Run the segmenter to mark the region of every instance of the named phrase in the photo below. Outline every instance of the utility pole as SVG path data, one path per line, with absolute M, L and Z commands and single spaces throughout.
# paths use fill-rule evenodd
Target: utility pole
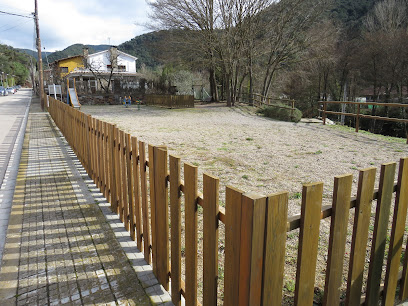
M 38 62 L 39 82 L 39 94 L 41 106 L 41 109 L 44 110 L 44 101 L 43 99 L 44 91 L 43 72 L 42 65 L 41 44 L 39 27 L 38 16 L 38 9 L 37 0 L 35 0 L 35 11 L 34 16 L 36 28 L 36 34 L 37 40 L 36 38 L 37 44 L 38 58 Z

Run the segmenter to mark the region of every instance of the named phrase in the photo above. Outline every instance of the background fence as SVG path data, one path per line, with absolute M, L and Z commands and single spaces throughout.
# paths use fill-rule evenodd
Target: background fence
M 187 108 L 194 107 L 194 96 L 190 95 L 146 95 L 144 99 L 144 102 L 148 105 L 153 105 L 171 108 Z
M 333 205 L 322 207 L 323 183 L 303 185 L 301 215 L 288 217 L 288 193 L 284 192 L 266 196 L 245 193 L 232 187 L 226 187 L 225 208 L 219 206 L 219 179 L 203 173 L 203 193 L 198 192 L 198 170 L 196 166 L 184 163 L 183 168 L 179 157 L 168 155 L 166 148 L 148 145 L 134 137 L 120 130 L 116 126 L 96 119 L 50 97 L 49 112 L 91 177 L 111 204 L 112 210 L 117 213 L 153 270 L 159 281 L 167 291 L 171 288 L 172 301 L 179 306 L 184 295 L 186 305 L 216 305 L 219 297 L 219 230 L 221 223 L 225 224 L 225 248 L 223 305 L 276 305 L 282 302 L 287 232 L 300 228 L 295 291 L 294 301 L 296 305 L 312 305 L 314 297 L 317 253 L 321 219 L 331 217 L 331 224 L 323 305 L 338 305 L 342 299 L 348 305 L 358 305 L 364 301 L 369 305 L 375 305 L 382 295 L 384 305 L 393 305 L 399 280 L 399 294 L 401 299 L 408 298 L 408 286 L 407 255 L 400 264 L 408 202 L 408 158 L 400 160 L 398 182 L 394 182 L 396 163 L 382 164 L 378 190 L 374 188 L 376 168 L 360 170 L 357 197 L 351 197 L 352 174 L 334 178 Z M 203 209 L 203 298 L 198 300 L 197 287 L 198 257 L 197 253 L 198 237 L 198 206 Z M 349 212 L 352 208 L 357 212 L 354 217 L 347 288 L 343 298 L 341 289 Z M 377 202 L 371 247 L 368 242 L 372 203 L 376 198 Z M 371 250 L 367 280 L 364 276 L 366 251 L 369 246 Z M 185 257 L 185 277 L 183 281 L 181 261 Z M 185 224 L 184 239 L 184 248 L 181 230 L 183 220 Z M 388 227 L 392 228 L 389 240 L 386 233 Z M 383 284 L 381 274 L 384 267 L 386 271 Z M 363 281 L 367 289 L 362 298 Z M 182 221 L 181 206 L 185 209 Z
M 408 104 L 394 103 L 363 102 L 339 101 L 319 101 L 321 108 L 318 110 L 321 114 L 323 120 L 323 124 L 326 124 L 327 115 L 339 115 L 351 117 L 355 117 L 355 131 L 358 132 L 360 125 L 360 118 L 365 118 L 374 120 L 395 122 L 407 124 L 408 123 L 408 119 L 387 117 L 381 116 L 377 116 L 361 113 L 361 110 L 370 107 L 400 108 L 404 109 L 408 108 Z M 344 105 L 355 106 L 354 111 L 352 112 L 343 112 L 327 110 L 328 104 L 340 105 Z M 406 135 L 408 144 L 408 132 Z

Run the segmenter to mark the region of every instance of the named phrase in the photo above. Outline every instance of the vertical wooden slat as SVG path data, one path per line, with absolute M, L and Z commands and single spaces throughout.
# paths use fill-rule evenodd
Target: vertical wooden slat
M 197 246 L 198 242 L 197 235 L 197 216 L 198 180 L 197 167 L 187 163 L 184 163 L 184 177 L 185 209 L 185 274 L 186 280 L 185 297 L 186 305 L 197 305 Z
M 295 294 L 295 305 L 312 305 L 313 303 L 315 277 L 317 258 L 320 221 L 321 207 L 322 203 L 323 183 L 317 183 L 315 184 L 307 184 L 303 186 L 302 196 L 301 217 L 301 223 L 299 237 L 299 242 L 297 268 Z
M 134 183 L 132 171 L 133 168 L 132 165 L 133 160 L 131 142 L 130 134 L 126 133 L 125 136 L 126 148 L 127 148 L 126 152 L 127 174 L 127 178 L 128 206 L 128 213 L 129 217 L 128 226 L 130 234 L 132 240 L 136 240 L 135 231 L 135 225 L 134 202 L 134 191 L 133 193 Z
M 376 212 L 370 261 L 367 283 L 366 300 L 366 305 L 378 304 L 381 279 L 387 235 L 388 224 L 393 193 L 396 163 L 388 163 L 381 166 L 380 181 Z
M 96 184 L 99 189 L 101 189 L 101 159 L 100 152 L 101 154 L 100 145 L 100 120 L 96 119 L 95 120 L 95 146 L 96 152 L 95 150 L 96 166 Z
M 104 167 L 103 177 L 104 195 L 107 200 L 109 197 L 109 166 L 109 154 L 107 153 L 107 149 L 108 129 L 108 124 L 105 122 L 103 122 L 102 131 L 103 129 L 103 148 L 102 146 L 103 152 L 103 156 L 104 158 L 102 163 Z
M 180 171 L 180 158 L 170 155 L 169 159 L 170 171 L 170 204 L 171 226 L 171 283 L 172 301 L 174 305 L 179 306 L 181 305 L 181 195 L 180 188 L 181 184 Z
M 94 118 L 90 117 L 91 123 L 91 164 L 92 169 L 91 173 L 91 177 L 94 182 L 95 184 L 96 182 L 96 169 L 95 162 L 96 164 L 95 153 L 95 122 Z
M 385 305 L 393 305 L 396 287 L 397 287 L 398 272 L 400 264 L 400 260 L 402 249 L 403 240 L 408 203 L 408 158 L 402 158 L 400 161 L 397 187 L 394 211 L 394 217 L 391 236 L 389 254 L 387 266 L 387 270 L 385 280 Z M 405 301 L 408 297 L 408 257 L 407 252 L 405 253 L 403 270 L 400 288 L 400 299 Z
M 115 142 L 115 126 L 113 125 L 109 125 L 110 133 L 109 131 L 110 139 L 109 143 L 110 147 L 110 171 L 111 169 L 110 176 L 110 197 L 111 209 L 112 211 L 117 213 L 117 195 L 116 182 L 117 178 L 116 175 L 117 171 L 116 162 L 116 148 L 117 144 Z
M 155 216 L 156 232 L 156 240 L 157 276 L 159 281 L 167 291 L 169 289 L 169 278 L 168 274 L 169 270 L 169 230 L 168 207 L 168 194 L 167 171 L 167 149 L 155 147 L 154 156 L 155 178 L 155 190 L 156 212 Z
M 218 223 L 219 203 L 218 205 L 219 197 L 219 179 L 206 174 L 203 174 L 203 239 L 204 237 L 203 246 L 203 305 L 217 305 L 218 263 Z
M 128 190 L 127 185 L 128 187 L 127 166 L 127 160 L 126 156 L 128 153 L 128 149 L 126 146 L 125 136 L 125 132 L 121 130 L 120 131 L 120 135 L 122 147 L 121 157 L 122 161 L 121 169 L 122 171 L 122 176 L 121 180 L 122 188 L 122 201 L 121 208 L 123 212 L 123 220 L 126 230 L 129 231 L 130 229 L 129 216 L 128 195 Z
M 100 145 L 101 154 L 100 152 L 101 162 L 101 193 L 105 195 L 106 190 L 105 175 L 105 164 L 106 160 L 105 153 L 105 136 L 106 138 L 105 131 L 105 122 L 101 121 L 100 122 L 100 129 L 101 129 L 100 133 L 101 135 L 99 139 Z
M 110 137 L 111 139 L 110 132 L 110 125 L 109 123 L 105 123 L 105 157 L 105 182 L 106 184 L 105 197 L 109 202 L 110 200 L 111 186 L 110 184 L 111 174 L 111 159 L 110 152 L 111 154 L 110 141 Z
M 122 145 L 120 137 L 119 129 L 116 126 L 114 129 L 116 146 L 115 151 L 115 160 L 116 176 L 116 180 L 117 206 L 116 204 L 117 214 L 118 214 L 121 221 L 124 222 L 123 216 L 122 203 L 122 195 L 123 195 L 121 182 L 122 180 L 122 174 L 121 167 L 122 161 L 121 157 L 122 149 Z
M 135 228 L 137 236 L 136 235 L 137 246 L 139 250 L 142 250 L 142 225 L 141 214 L 140 191 L 140 182 L 139 159 L 139 154 L 137 142 L 137 138 L 132 136 L 132 150 L 133 170 L 134 196 L 133 205 L 133 209 L 135 217 Z
M 224 305 L 229 306 L 233 306 L 238 305 L 239 291 L 239 277 L 236 276 L 240 274 L 239 266 L 240 268 L 240 253 L 241 231 L 241 222 L 242 200 L 243 192 L 227 185 L 226 190 L 226 213 L 225 236 L 225 248 L 224 295 Z
M 371 205 L 373 198 L 373 194 L 375 179 L 376 168 L 368 168 L 360 171 L 357 195 L 357 201 L 356 205 L 351 250 L 346 297 L 346 305 L 360 305 L 361 292 L 363 281 L 363 277 L 367 243 L 369 226 L 371 211 Z
M 393 216 L 393 221 L 387 261 L 387 266 L 385 278 L 382 305 L 394 305 L 394 302 L 398 280 L 398 273 L 400 266 L 400 259 L 402 251 L 403 238 L 404 234 L 406 215 L 407 217 L 408 195 L 408 157 L 400 160 L 398 179 Z M 400 290 L 400 299 L 404 301 L 407 297 L 406 278 L 406 268 L 404 268 L 402 276 Z M 404 262 L 406 262 L 406 256 Z
M 323 304 L 328 306 L 333 305 L 338 305 L 340 302 L 340 289 L 343 276 L 343 264 L 345 251 L 345 247 L 347 235 L 347 228 L 349 215 L 349 211 L 353 178 L 351 174 L 340 176 L 335 177 L 334 182 L 332 209 L 328 256 L 326 271 L 326 275 L 324 295 Z
M 139 141 L 139 155 L 140 163 L 141 185 L 142 214 L 143 222 L 143 231 L 144 253 L 144 257 L 147 263 L 151 264 L 150 251 L 151 253 L 150 244 L 150 238 L 149 213 L 147 197 L 148 197 L 147 184 L 147 170 L 145 154 L 145 150 L 146 150 L 144 142 Z
M 267 205 L 267 214 L 265 249 L 263 278 L 262 301 L 262 305 L 280 305 L 282 302 L 282 294 L 285 258 L 285 248 L 287 233 L 288 198 L 288 193 L 285 192 L 280 193 L 268 196 Z
M 153 271 L 156 276 L 157 274 L 157 261 L 156 254 L 157 256 L 156 249 L 157 245 L 156 244 L 156 234 L 155 217 L 156 211 L 155 192 L 154 159 L 154 155 L 155 151 L 153 146 L 149 144 L 148 146 L 149 164 L 149 176 L 150 192 L 150 196 L 151 228 L 151 235 L 152 257 L 152 261 Z
M 253 194 L 244 194 L 242 201 L 241 228 L 240 264 L 239 285 L 239 305 L 261 305 L 263 263 L 264 249 L 266 213 L 266 198 Z

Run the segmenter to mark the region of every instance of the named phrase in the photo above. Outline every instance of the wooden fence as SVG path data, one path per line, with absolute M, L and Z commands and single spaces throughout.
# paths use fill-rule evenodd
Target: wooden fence
M 152 264 L 154 273 L 167 291 L 171 288 L 172 303 L 179 306 L 184 295 L 186 305 L 216 305 L 218 292 L 218 236 L 219 222 L 225 223 L 224 305 L 277 305 L 282 303 L 286 240 L 288 232 L 300 227 L 295 294 L 295 305 L 309 305 L 313 303 L 320 220 L 331 216 L 331 225 L 323 304 L 328 305 L 339 305 L 340 299 L 347 230 L 350 209 L 355 208 L 350 260 L 345 305 L 359 305 L 364 301 L 369 305 L 376 304 L 381 294 L 384 305 L 393 305 L 399 280 L 399 294 L 401 299 L 408 298 L 408 284 L 407 255 L 402 263 L 403 269 L 399 273 L 408 202 L 408 158 L 400 159 L 398 181 L 394 182 L 396 163 L 382 164 L 378 190 L 374 188 L 376 168 L 360 170 L 357 197 L 351 197 L 352 175 L 337 176 L 334 180 L 333 205 L 322 207 L 323 183 L 303 185 L 301 214 L 288 218 L 288 192 L 282 192 L 265 197 L 243 192 L 232 187 L 226 187 L 225 210 L 219 206 L 219 179 L 203 173 L 203 194 L 199 193 L 197 166 L 183 163 L 184 183 L 181 179 L 181 159 L 175 156 L 168 156 L 166 148 L 149 145 L 146 154 L 146 144 L 120 130 L 116 126 L 96 119 L 50 97 L 49 112 L 91 177 L 111 204 L 112 211 L 117 213 L 149 264 Z M 203 299 L 198 302 L 197 283 L 198 206 L 203 207 Z M 363 279 L 372 203 L 376 199 L 377 204 L 367 281 Z M 182 252 L 181 225 L 185 221 L 185 280 L 181 276 L 181 262 Z M 392 227 L 387 259 L 385 281 L 381 285 L 381 274 L 385 254 L 388 227 Z M 395 198 L 392 225 L 389 220 L 394 192 Z M 185 220 L 181 219 L 181 201 L 184 196 Z M 363 282 L 367 284 L 366 296 L 362 298 Z
M 194 106 L 194 96 L 190 95 L 146 95 L 144 101 L 147 105 L 153 105 L 171 108 L 193 108 Z
M 366 118 L 375 120 L 397 122 L 404 123 L 408 123 L 408 119 L 392 118 L 388 117 L 376 116 L 369 115 L 360 113 L 362 106 L 366 107 L 370 105 L 373 106 L 396 107 L 403 108 L 407 108 L 408 104 L 394 103 L 363 102 L 340 101 L 319 101 L 319 103 L 323 108 L 318 110 L 321 114 L 323 121 L 324 126 L 326 123 L 326 119 L 328 114 L 337 115 L 341 115 L 348 116 L 356 118 L 356 124 L 355 131 L 358 132 L 359 130 L 359 122 L 360 118 Z M 353 105 L 357 106 L 356 112 L 350 113 L 345 112 L 329 111 L 327 109 L 327 104 L 338 104 Z M 408 133 L 407 135 L 407 144 L 408 142 Z

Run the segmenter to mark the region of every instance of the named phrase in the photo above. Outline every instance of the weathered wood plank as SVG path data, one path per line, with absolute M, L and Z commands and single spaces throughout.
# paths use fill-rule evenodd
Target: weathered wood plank
M 116 180 L 116 148 L 114 132 L 115 126 L 111 124 L 109 126 L 110 133 L 109 131 L 110 139 L 109 140 L 110 151 L 109 149 L 110 155 L 110 198 L 111 208 L 112 212 L 116 212 L 117 214 L 117 201 Z
M 355 213 L 352 242 L 348 278 L 346 298 L 346 305 L 360 305 L 361 291 L 362 290 L 363 278 L 366 250 L 371 212 L 371 205 L 373 197 L 374 186 L 375 180 L 376 168 L 368 168 L 370 169 L 360 170 Z
M 323 304 L 328 306 L 333 305 L 338 305 L 340 302 L 340 290 L 343 272 L 343 264 L 345 251 L 345 247 L 347 235 L 347 228 L 349 216 L 349 210 L 353 177 L 350 173 L 346 175 L 335 177 L 334 182 L 331 223 L 328 256 L 326 271 L 326 275 L 324 295 Z
M 168 185 L 166 180 L 167 176 L 167 150 L 165 149 L 156 147 L 154 154 L 155 178 L 155 189 L 156 213 L 155 217 L 156 231 L 156 240 L 157 276 L 159 281 L 167 291 L 169 288 L 169 230 L 168 207 Z
M 129 231 L 130 229 L 129 224 L 129 217 L 128 186 L 127 167 L 128 167 L 127 163 L 127 159 L 126 157 L 128 153 L 128 148 L 126 144 L 126 136 L 124 131 L 120 130 L 120 134 L 122 147 L 121 157 L 122 163 L 121 167 L 122 175 L 121 183 L 122 187 L 122 206 L 121 206 L 123 213 L 123 220 L 126 230 Z
M 151 264 L 151 259 L 150 255 L 151 251 L 150 246 L 150 222 L 148 201 L 147 180 L 147 170 L 145 154 L 146 149 L 145 147 L 145 143 L 139 140 L 139 151 L 141 182 L 141 200 L 143 227 L 144 257 L 147 263 Z
M 366 305 L 377 304 L 379 299 L 381 278 L 384 258 L 384 254 L 386 245 L 387 233 L 391 204 L 393 193 L 394 180 L 395 176 L 396 163 L 388 163 L 382 165 L 381 168 L 379 188 L 379 194 L 377 202 L 376 213 L 373 236 L 367 284 L 366 299 L 365 301 Z
M 132 155 L 133 175 L 134 191 L 133 189 L 134 194 L 133 203 L 135 219 L 135 225 L 136 237 L 137 245 L 138 249 L 142 251 L 142 220 L 141 215 L 140 186 L 139 153 L 136 136 L 131 138 L 132 144 Z
M 150 196 L 151 228 L 151 234 L 152 256 L 152 260 L 153 272 L 157 277 L 157 254 L 156 250 L 157 246 L 156 241 L 156 217 L 155 219 L 156 213 L 156 205 L 155 194 L 156 196 L 155 187 L 154 159 L 155 147 L 149 144 L 148 146 L 149 164 L 149 176 L 150 192 Z
M 394 212 L 394 217 L 390 243 L 390 247 L 385 280 L 385 305 L 393 305 L 396 287 L 398 279 L 397 276 L 400 264 L 400 259 L 402 250 L 403 238 L 404 234 L 408 203 L 408 158 L 402 158 L 400 161 L 397 188 Z M 400 292 L 399 296 L 401 300 L 406 300 L 408 297 L 408 257 L 406 253 L 404 259 L 403 271 L 400 286 Z
M 179 306 L 181 305 L 181 196 L 180 187 L 181 183 L 180 172 L 180 158 L 170 155 L 170 204 L 171 226 L 171 283 L 172 301 L 174 305 Z
M 185 297 L 186 305 L 197 305 L 197 246 L 198 242 L 197 235 L 197 214 L 198 180 L 197 167 L 187 163 L 184 164 L 185 206 L 185 255 L 186 293 Z
M 219 188 L 219 179 L 206 174 L 203 174 L 203 239 L 204 237 L 203 246 L 203 305 L 207 305 L 209 306 L 217 304 L 218 266 L 218 236 Z
M 241 228 L 240 264 L 239 285 L 239 305 L 261 305 L 262 282 L 263 262 L 265 231 L 266 213 L 266 198 L 253 194 L 244 194 L 242 201 Z
M 128 203 L 128 213 L 129 217 L 128 226 L 128 230 L 130 233 L 131 239 L 134 240 L 136 239 L 135 232 L 135 223 L 134 200 L 134 185 L 133 172 L 132 174 L 133 169 L 132 164 L 133 160 L 131 142 L 131 138 L 130 134 L 126 133 L 125 132 L 126 154 L 126 159 L 127 181 Z
M 236 276 L 240 274 L 240 256 L 241 234 L 242 196 L 243 192 L 227 185 L 226 190 L 226 199 L 225 206 L 226 204 L 225 240 L 225 258 L 224 277 L 224 305 L 229 306 L 233 306 L 238 305 L 239 300 L 239 277 Z
M 312 305 L 313 303 L 315 278 L 317 258 L 320 221 L 320 216 L 322 203 L 323 183 L 317 183 L 315 184 L 307 184 L 303 186 L 302 196 L 301 217 L 301 224 L 299 236 L 299 242 L 297 268 L 295 294 L 295 305 Z
M 288 192 L 283 192 L 268 196 L 267 201 L 267 215 L 264 265 L 264 269 L 263 273 L 264 277 L 264 281 L 262 291 L 263 300 L 262 301 L 262 305 L 280 305 L 282 302 L 282 295 L 285 258 L 285 248 L 287 236 L 286 228 L 288 211 Z

